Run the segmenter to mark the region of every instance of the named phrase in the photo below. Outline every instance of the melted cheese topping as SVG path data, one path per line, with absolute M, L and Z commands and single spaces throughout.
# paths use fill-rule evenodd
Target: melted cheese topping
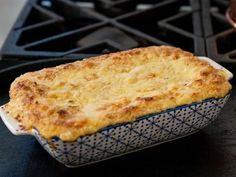
M 152 47 L 142 48 L 100 56 L 76 62 L 25 74 L 19 77 L 12 83 L 10 91 L 10 101 L 4 108 L 8 113 L 19 121 L 26 130 L 31 131 L 32 127 L 37 128 L 43 137 L 48 138 L 53 136 L 57 136 L 66 141 L 72 141 L 81 136 L 90 134 L 96 132 L 100 129 L 110 125 L 132 121 L 143 115 L 157 112 L 178 106 L 204 100 L 208 98 L 215 98 L 224 97 L 232 87 L 227 80 L 223 71 L 217 70 L 205 62 L 200 60 L 192 55 L 177 48 L 161 46 L 162 47 Z

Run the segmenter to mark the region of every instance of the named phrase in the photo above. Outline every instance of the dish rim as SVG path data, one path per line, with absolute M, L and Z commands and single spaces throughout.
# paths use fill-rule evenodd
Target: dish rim
M 19 122 L 15 119 L 6 113 L 3 109 L 4 105 L 3 105 L 1 106 L 0 107 L 0 115 L 2 120 L 11 133 L 15 135 L 30 135 L 35 136 L 34 134 L 34 130 L 36 130 L 40 136 L 41 136 L 39 132 L 36 128 L 32 128 L 32 130 L 31 131 L 27 131 L 23 130 Z M 165 109 L 165 110 L 159 112 L 148 114 L 141 116 L 137 117 L 134 121 L 130 122 L 124 122 L 114 125 L 110 125 L 100 129 L 97 131 L 95 132 L 97 133 L 108 130 L 112 129 L 128 124 L 142 120 L 152 116 L 156 116 L 167 112 L 174 111 L 187 107 L 188 107 L 212 100 L 217 100 L 222 99 L 220 98 L 208 98 L 201 101 L 174 107 L 174 108 Z M 199 59 L 207 62 L 213 67 L 216 69 L 219 69 L 225 71 L 226 74 L 227 72 L 227 80 L 229 80 L 233 78 L 233 74 L 228 70 L 221 65 L 217 63 L 211 59 L 207 57 L 203 56 L 198 56 Z M 74 142 L 78 140 L 78 139 L 82 137 L 91 135 L 92 134 L 87 134 L 89 135 L 80 136 L 75 139 L 76 140 L 70 141 L 65 141 L 61 140 L 58 136 L 54 136 L 48 139 L 54 140 L 52 139 L 59 139 L 64 142 Z M 231 94 L 231 90 L 223 97 L 222 98 L 223 98 Z

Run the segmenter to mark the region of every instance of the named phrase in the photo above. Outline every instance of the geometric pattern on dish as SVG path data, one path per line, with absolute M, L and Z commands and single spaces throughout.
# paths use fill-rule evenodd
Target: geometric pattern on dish
M 58 137 L 54 137 L 48 140 L 41 137 L 36 128 L 32 131 L 39 142 L 55 159 L 69 167 L 75 167 L 103 160 L 126 153 L 134 151 L 158 144 L 190 134 L 195 132 L 206 126 L 213 121 L 214 121 L 228 99 L 229 98 L 229 94 L 223 98 L 217 99 L 208 99 L 201 102 L 177 107 L 166 111 L 141 117 L 134 121 L 104 128 L 96 133 L 78 138 L 78 139 L 72 142 L 63 142 Z

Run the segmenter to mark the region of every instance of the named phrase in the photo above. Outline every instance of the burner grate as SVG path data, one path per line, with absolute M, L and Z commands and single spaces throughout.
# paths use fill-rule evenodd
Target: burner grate
M 4 59 L 18 57 L 16 58 L 30 59 L 55 57 L 80 56 L 86 54 L 96 55 L 97 54 L 113 52 L 138 47 L 153 45 L 174 45 L 199 55 L 205 55 L 204 42 L 202 38 L 202 34 L 201 27 L 197 27 L 200 22 L 200 4 L 198 0 L 150 0 L 146 1 L 142 0 L 103 0 L 87 1 L 65 0 L 35 0 L 28 1 L 10 34 L 2 50 L 2 56 Z
M 236 29 L 233 28 L 229 23 L 225 17 L 225 13 L 227 8 L 229 4 L 229 0 L 216 0 L 204 1 L 202 0 L 202 12 L 204 19 L 203 17 L 204 36 L 206 43 L 207 55 L 217 61 L 223 63 L 236 63 L 236 43 L 235 45 L 236 37 Z
M 2 49 L 2 59 L 18 58 L 22 60 L 31 60 L 58 57 L 76 57 L 91 56 L 138 47 L 153 45 L 173 45 L 194 53 L 197 55 L 206 55 L 222 63 L 236 63 L 236 44 L 234 44 L 236 37 L 236 30 L 229 24 L 224 15 L 229 2 L 228 0 L 92 0 L 88 1 L 82 0 L 29 0 L 25 6 L 10 33 Z

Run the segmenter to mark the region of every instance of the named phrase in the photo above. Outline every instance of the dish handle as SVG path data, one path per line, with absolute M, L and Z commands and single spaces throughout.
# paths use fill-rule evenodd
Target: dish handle
M 201 56 L 197 57 L 201 60 L 208 62 L 210 65 L 216 69 L 219 69 L 224 71 L 227 75 L 227 80 L 229 80 L 233 78 L 233 74 L 228 70 L 222 66 L 211 59 L 207 57 Z
M 22 127 L 21 127 L 19 122 L 15 119 L 7 114 L 3 109 L 4 105 L 0 107 L 0 115 L 2 119 L 2 120 L 10 131 L 15 135 L 31 135 L 31 133 L 22 129 Z

